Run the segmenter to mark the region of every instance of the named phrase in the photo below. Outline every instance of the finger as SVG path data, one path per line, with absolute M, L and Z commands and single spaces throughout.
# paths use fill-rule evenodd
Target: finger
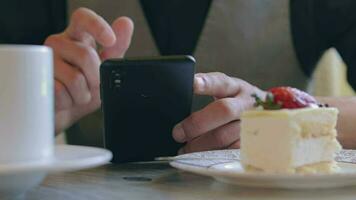
M 63 84 L 67 90 L 71 97 L 74 103 L 75 104 L 79 105 L 83 105 L 89 103 L 91 99 L 91 94 L 87 85 L 87 84 L 86 80 L 84 76 L 78 69 L 74 68 L 56 56 L 54 59 L 55 69 L 54 67 L 55 74 L 55 78 Z
M 233 78 L 219 72 L 213 72 L 211 73 L 199 73 L 195 75 L 194 82 L 194 93 L 198 95 L 206 95 L 213 96 L 218 98 L 231 97 L 237 95 L 245 82 L 239 79 Z
M 226 148 L 233 144 L 234 143 L 239 140 L 240 125 L 240 121 L 235 121 L 224 125 L 193 140 L 188 142 L 183 148 L 180 152 L 181 153 L 186 153 L 202 151 L 213 150 L 221 149 Z
M 173 130 L 173 138 L 178 142 L 183 142 L 188 141 L 214 129 L 235 120 L 239 119 L 241 112 L 247 108 L 247 103 L 243 100 L 236 98 L 224 98 L 213 102 L 201 110 L 194 113 L 180 123 L 175 126 Z
M 56 80 L 55 81 L 55 110 L 58 111 L 67 109 L 71 107 L 73 103 L 72 100 L 71 96 L 70 96 L 65 87 L 60 81 Z
M 79 8 L 72 14 L 69 25 L 65 32 L 68 36 L 74 40 L 81 41 L 87 41 L 89 37 L 93 37 L 97 42 L 103 46 L 112 46 L 115 42 L 115 35 L 109 24 L 100 16 L 94 12 L 86 8 Z
M 68 39 L 59 35 L 49 37 L 46 41 L 46 45 L 51 46 L 54 50 L 57 55 L 63 59 L 68 63 L 78 68 L 82 71 L 85 76 L 88 85 L 91 90 L 99 88 L 99 67 L 101 62 L 98 54 L 95 49 L 89 46 L 84 45 L 79 42 L 75 42 Z
M 110 58 L 122 58 L 129 47 L 131 40 L 134 28 L 134 25 L 131 19 L 127 17 L 121 17 L 119 18 L 113 22 L 112 27 L 113 30 L 116 36 L 116 41 L 114 45 L 103 49 L 100 56 L 102 60 L 104 60 Z

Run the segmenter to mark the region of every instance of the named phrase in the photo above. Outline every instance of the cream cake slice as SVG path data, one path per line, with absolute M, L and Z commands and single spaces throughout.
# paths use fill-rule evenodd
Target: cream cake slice
M 304 108 L 292 110 L 285 109 L 279 110 L 253 110 L 243 113 L 241 125 L 241 163 L 248 169 L 262 170 L 267 172 L 286 173 L 294 173 L 299 172 L 303 173 L 332 172 L 336 169 L 334 158 L 335 153 L 342 148 L 336 139 L 336 125 L 338 110 L 335 108 Z
M 306 174 L 315 173 L 332 173 L 338 169 L 334 159 L 335 153 L 342 149 L 336 138 L 337 133 L 336 127 L 338 112 L 336 108 L 312 106 L 290 109 L 283 108 L 271 110 L 261 108 L 261 107 L 243 113 L 241 117 L 241 162 L 246 170 L 253 170 L 275 173 L 302 173 Z

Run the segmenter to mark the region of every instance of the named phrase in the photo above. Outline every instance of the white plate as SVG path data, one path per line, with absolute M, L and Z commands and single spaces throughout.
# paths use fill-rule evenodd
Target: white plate
M 219 181 L 231 184 L 242 186 L 266 188 L 306 189 L 327 188 L 331 188 L 356 185 L 356 158 L 356 150 L 344 150 L 340 152 L 336 158 L 340 168 L 339 172 L 332 174 L 314 174 L 310 175 L 292 174 L 254 173 L 245 171 L 239 161 L 239 150 L 220 150 L 218 151 L 211 151 L 188 154 L 175 157 L 173 162 L 169 163 L 174 167 L 186 171 L 198 174 L 212 177 Z
M 48 173 L 57 172 L 71 171 L 95 167 L 109 162 L 112 157 L 112 153 L 108 150 L 99 148 L 69 145 L 56 145 L 54 149 L 54 154 L 53 158 L 45 161 L 37 162 L 31 162 L 12 164 L 0 165 L 0 199 L 12 198 L 15 196 L 21 195 L 31 188 L 41 183 L 44 178 Z

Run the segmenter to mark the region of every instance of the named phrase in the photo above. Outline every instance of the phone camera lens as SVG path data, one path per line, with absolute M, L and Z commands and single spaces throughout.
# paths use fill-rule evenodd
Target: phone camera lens
M 121 86 L 122 80 L 120 78 L 116 78 L 113 80 L 113 84 L 115 88 L 120 88 Z
M 111 85 L 114 90 L 119 91 L 121 87 L 123 75 L 122 76 L 121 70 L 117 69 L 115 69 L 111 71 Z

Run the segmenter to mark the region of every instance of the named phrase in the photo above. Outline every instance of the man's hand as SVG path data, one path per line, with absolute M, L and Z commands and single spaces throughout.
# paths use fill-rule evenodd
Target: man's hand
M 123 57 L 130 44 L 132 33 L 133 35 L 133 23 L 128 17 L 121 17 L 115 20 L 111 26 L 101 17 L 89 9 L 81 8 L 72 13 L 70 24 L 64 32 L 48 37 L 44 44 L 53 48 L 54 54 L 55 93 L 56 128 L 57 133 L 67 128 L 82 117 L 94 111 L 100 107 L 99 68 L 101 61 L 108 58 Z M 102 47 L 101 51 L 98 51 L 97 43 Z
M 240 115 L 243 111 L 252 107 L 254 103 L 254 99 L 250 96 L 255 93 L 265 99 L 265 92 L 240 79 L 230 77 L 222 73 L 214 72 L 215 73 L 199 74 L 195 74 L 194 87 L 194 92 L 198 95 L 207 95 L 215 97 L 215 101 L 205 107 L 201 110 L 194 113 L 175 126 L 173 130 L 173 136 L 176 141 L 181 143 L 186 142 L 186 144 L 179 152 L 179 154 L 200 151 L 228 148 L 239 148 L 240 144 L 239 136 L 240 128 Z

